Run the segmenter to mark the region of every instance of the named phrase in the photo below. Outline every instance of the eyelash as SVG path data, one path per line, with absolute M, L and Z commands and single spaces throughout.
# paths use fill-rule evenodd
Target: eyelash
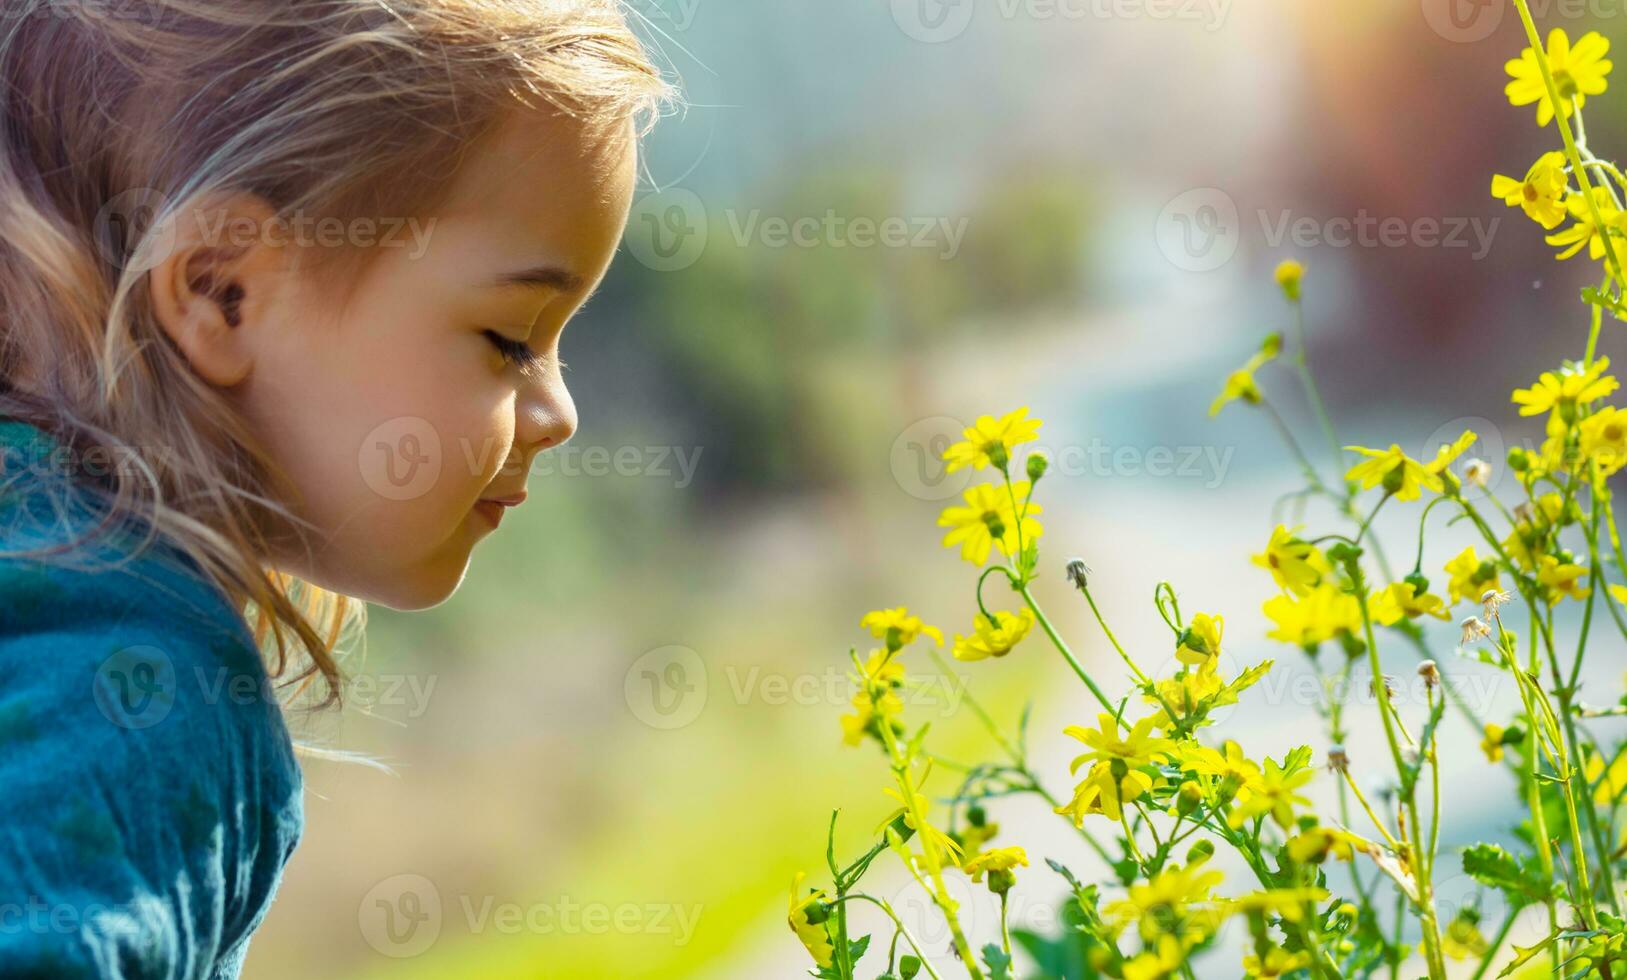
M 531 367 L 539 363 L 543 359 L 528 344 L 510 339 L 492 330 L 486 330 L 482 333 L 498 351 L 506 363 L 517 364 L 523 367 Z

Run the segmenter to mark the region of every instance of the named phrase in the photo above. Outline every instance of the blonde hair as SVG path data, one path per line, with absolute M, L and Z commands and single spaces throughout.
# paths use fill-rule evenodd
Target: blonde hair
M 550 107 L 596 127 L 647 126 L 672 93 L 614 0 L 141 0 L 109 6 L 95 0 L 5 0 L 0 15 L 0 67 L 5 129 L 0 139 L 0 412 L 38 425 L 78 452 L 105 450 L 123 462 L 96 486 L 108 509 L 97 531 L 138 522 L 182 551 L 242 609 L 273 675 L 304 688 L 320 676 L 330 701 L 340 698 L 339 644 L 365 617 L 363 604 L 265 567 L 269 527 L 299 524 L 280 495 L 280 470 L 219 391 L 199 378 L 153 318 L 144 263 L 166 218 L 220 193 L 256 193 L 282 215 L 352 216 L 420 214 L 444 194 L 464 154 L 514 109 Z M 366 260 L 352 251 L 339 263 L 324 260 L 323 277 L 356 272 Z M 150 206 L 152 221 L 130 222 L 131 209 Z

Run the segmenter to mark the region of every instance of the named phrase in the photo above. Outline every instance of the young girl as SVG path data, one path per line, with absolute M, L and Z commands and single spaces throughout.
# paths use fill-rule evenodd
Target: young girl
M 474 548 L 523 498 L 534 455 L 569 439 L 577 423 L 557 354 L 561 330 L 605 275 L 631 204 L 638 135 L 669 93 L 613 0 L 5 0 L 0 18 L 0 554 L 0 977 L 234 978 L 302 829 L 301 779 L 280 705 L 298 693 L 338 701 L 342 683 L 335 650 L 358 622 L 362 599 L 409 610 L 438 604 L 458 587 Z

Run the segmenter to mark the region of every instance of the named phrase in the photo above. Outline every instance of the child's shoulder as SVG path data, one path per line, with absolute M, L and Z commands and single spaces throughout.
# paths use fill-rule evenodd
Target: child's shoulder
M 96 975 L 88 964 L 154 955 L 170 964 L 232 964 L 262 916 L 303 827 L 301 779 L 286 725 L 251 633 L 224 594 L 175 549 L 156 542 L 126 554 L 131 538 L 104 538 L 88 548 L 74 545 L 96 513 L 78 509 L 37 454 L 56 445 L 50 437 L 14 421 L 0 419 L 0 449 L 7 470 L 0 484 L 0 786 L 0 893 L 32 894 L 79 917 L 72 935 L 28 939 L 0 936 L 0 973 L 23 964 L 62 976 Z M 55 558 L 15 554 L 42 547 L 73 546 Z

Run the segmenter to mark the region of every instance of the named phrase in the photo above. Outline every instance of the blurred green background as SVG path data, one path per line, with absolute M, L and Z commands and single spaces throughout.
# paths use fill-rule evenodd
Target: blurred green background
M 804 975 L 807 960 L 783 923 L 792 874 L 820 870 L 830 809 L 843 808 L 838 845 L 857 851 L 891 807 L 882 758 L 839 742 L 848 651 L 866 609 L 905 603 L 949 634 L 971 630 L 973 571 L 940 546 L 936 513 L 964 485 L 932 462 L 960 424 L 1026 404 L 1047 421 L 1039 441 L 1059 463 L 1040 491 L 1047 526 L 1040 596 L 1113 692 L 1124 687 L 1058 573 L 1067 556 L 1084 555 L 1125 642 L 1165 641 L 1146 597 L 1166 575 L 1193 607 L 1226 611 L 1239 660 L 1293 659 L 1261 638 L 1267 581 L 1246 563 L 1271 529 L 1270 503 L 1293 483 L 1294 467 L 1261 420 L 1241 411 L 1205 418 L 1222 376 L 1286 321 L 1269 272 L 1282 257 L 1306 262 L 1312 353 L 1346 440 L 1420 447 L 1469 418 L 1507 445 L 1534 435 L 1513 422 L 1507 391 L 1582 344 L 1581 263 L 1557 264 L 1533 227 L 1486 194 L 1491 172 L 1518 174 L 1546 145 L 1527 111 L 1503 101 L 1503 61 L 1524 45 L 1516 22 L 1449 21 L 1431 0 L 1199 0 L 1184 2 L 886 0 L 827 4 L 641 0 L 633 10 L 686 89 L 687 111 L 663 122 L 647 144 L 644 189 L 615 270 L 563 341 L 582 426 L 572 443 L 539 461 L 527 506 L 479 548 L 462 591 L 436 610 L 406 616 L 375 609 L 351 709 L 302 721 L 313 734 L 387 762 L 395 771 L 308 762 L 307 834 L 249 960 L 247 978 L 778 978 Z M 1064 795 L 1069 747 L 1059 729 L 1094 715 L 1054 654 L 1033 639 L 1002 663 L 968 665 L 970 689 L 1008 724 L 1033 700 L 1035 751 Z M 1463 224 L 1463 243 L 1337 244 L 1329 221 L 1367 216 Z M 1256 751 L 1313 738 L 1309 704 L 1239 710 L 1226 733 Z M 946 755 L 983 753 L 973 721 L 924 705 Z M 1464 820 L 1495 832 L 1507 787 L 1464 780 Z M 1044 832 L 1007 840 L 1093 868 L 1053 820 Z M 1612 93 L 1587 105 L 1595 144 L 1621 133 L 1623 101 Z M 1306 217 L 1323 231 L 1308 244 L 1277 240 L 1272 229 Z M 1040 881 L 1023 923 L 1044 927 L 1053 884 Z M 1019 803 L 998 815 L 1010 829 L 1044 814 Z M 1475 739 L 1457 732 L 1456 758 L 1472 768 Z M 1593 24 L 1552 17 L 1575 35 Z

